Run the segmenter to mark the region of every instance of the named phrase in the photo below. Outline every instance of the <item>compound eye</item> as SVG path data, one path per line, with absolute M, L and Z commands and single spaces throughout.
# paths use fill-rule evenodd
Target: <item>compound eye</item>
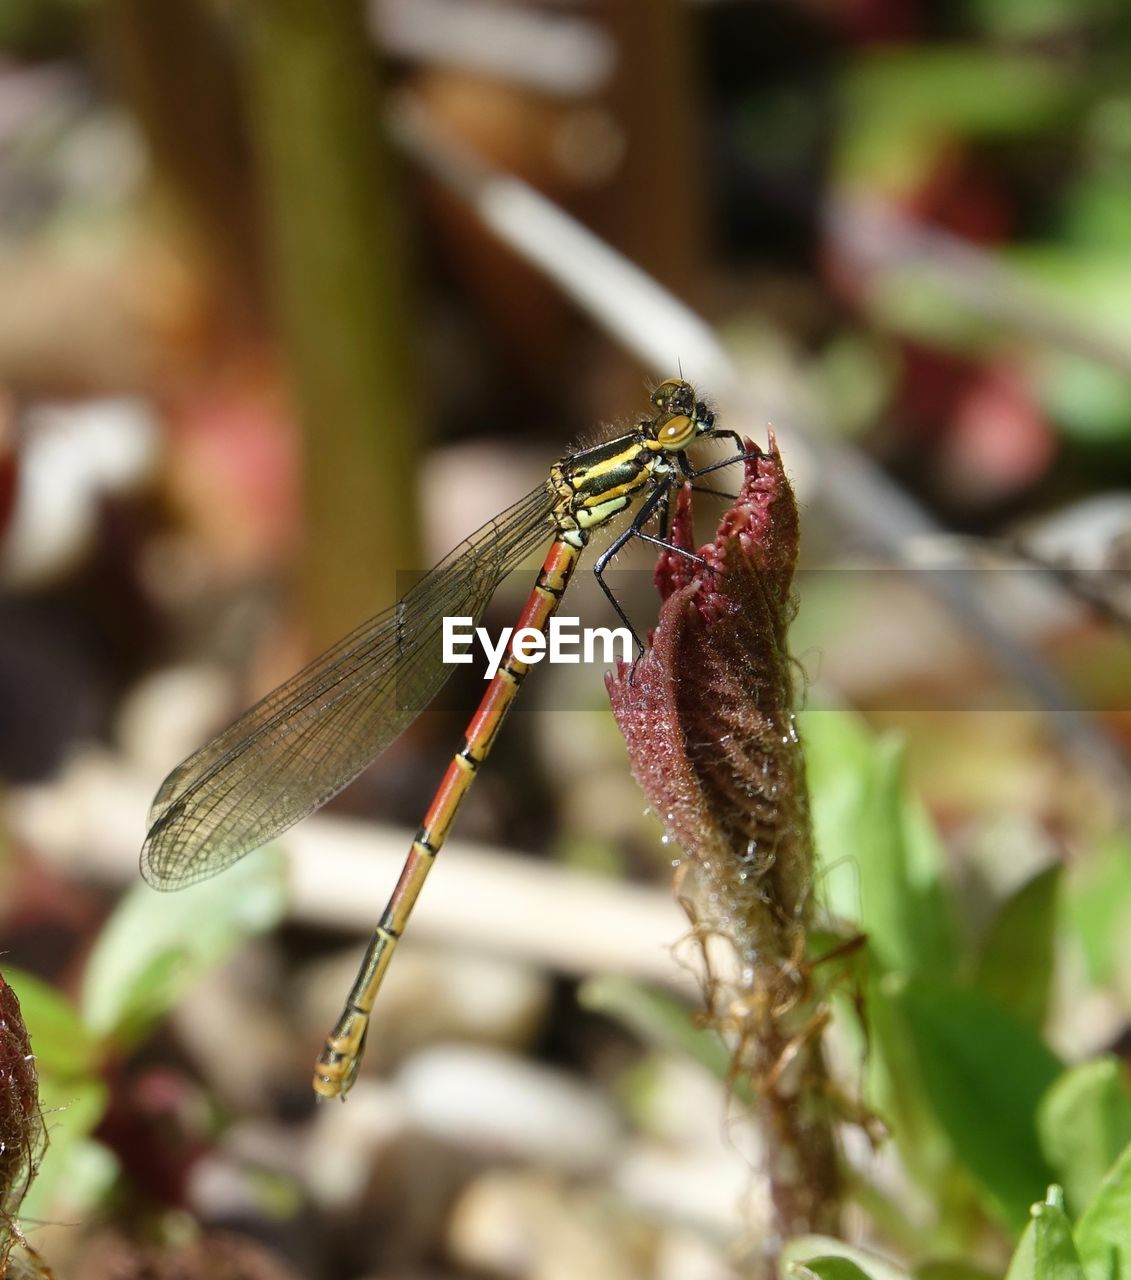
M 668 379 L 659 385 L 652 394 L 651 401 L 660 411 L 691 415 L 695 405 L 694 393 L 690 385 L 679 379 Z
M 681 449 L 691 442 L 695 434 L 695 426 L 693 420 L 689 416 L 681 414 L 671 418 L 658 429 L 656 438 L 665 450 L 677 450 Z
M 660 384 L 654 391 L 650 398 L 652 403 L 657 409 L 666 410 L 670 407 L 672 400 L 680 385 L 677 379 L 669 379 Z

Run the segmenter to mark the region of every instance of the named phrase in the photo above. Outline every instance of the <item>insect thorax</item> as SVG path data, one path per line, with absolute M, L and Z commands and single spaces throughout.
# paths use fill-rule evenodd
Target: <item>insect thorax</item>
M 672 466 L 668 456 L 646 437 L 635 432 L 561 459 L 551 469 L 550 484 L 556 500 L 554 517 L 563 536 L 577 545 L 584 545 L 588 531 L 605 523 L 630 506 L 642 492 L 671 475 Z

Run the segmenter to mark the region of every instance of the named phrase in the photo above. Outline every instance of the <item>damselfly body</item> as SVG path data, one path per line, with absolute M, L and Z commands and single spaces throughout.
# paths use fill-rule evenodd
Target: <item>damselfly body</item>
M 452 672 L 441 660 L 444 616 L 469 616 L 478 622 L 502 577 L 538 546 L 552 538 L 541 572 L 512 635 L 527 627 L 545 633 L 592 532 L 639 502 L 631 523 L 597 559 L 596 578 L 624 622 L 628 622 L 601 575 L 613 556 L 634 536 L 661 542 L 643 528 L 657 514 L 664 533 L 669 495 L 677 483 L 706 473 L 691 468 L 684 451 L 698 440 L 726 437 L 743 446 L 735 433 L 717 429 L 714 415 L 681 378 L 662 382 L 650 398 L 655 412 L 625 435 L 565 456 L 552 467 L 548 480 L 474 533 L 409 590 L 394 607 L 369 620 L 265 698 L 167 776 L 154 801 L 140 863 L 143 876 L 159 890 L 178 889 L 218 872 L 290 827 L 341 790 L 418 716 Z M 411 845 L 402 873 L 371 940 L 342 1014 L 318 1058 L 312 1086 L 321 1097 L 343 1096 L 356 1078 L 373 1005 L 391 955 L 467 790 L 487 755 L 528 667 L 512 650 L 491 680 Z

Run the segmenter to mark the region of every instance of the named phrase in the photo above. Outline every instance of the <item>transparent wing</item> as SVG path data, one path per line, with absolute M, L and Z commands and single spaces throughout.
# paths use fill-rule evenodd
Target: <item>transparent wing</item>
M 442 625 L 444 616 L 469 616 L 478 621 L 502 577 L 552 534 L 553 495 L 545 483 L 467 538 L 388 610 L 370 619 L 270 694 L 174 770 L 162 784 L 149 813 L 150 830 L 141 853 L 141 872 L 157 889 L 177 889 L 213 875 L 282 832 L 334 796 L 407 727 L 436 694 L 452 672 L 442 661 Z

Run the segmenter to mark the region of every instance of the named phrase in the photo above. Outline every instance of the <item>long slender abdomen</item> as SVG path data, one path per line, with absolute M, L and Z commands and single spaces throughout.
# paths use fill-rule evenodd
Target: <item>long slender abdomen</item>
M 388 964 L 438 852 L 442 848 L 458 809 L 492 746 L 529 667 L 516 656 L 512 647 L 484 694 L 467 727 L 464 742 L 452 758 L 410 848 L 400 876 L 369 945 L 341 1017 L 327 1040 L 316 1064 L 312 1087 L 322 1097 L 338 1097 L 348 1091 L 356 1076 L 372 1010 Z M 576 547 L 560 536 L 551 545 L 535 585 L 514 630 L 533 628 L 545 634 L 575 569 L 585 541 Z

